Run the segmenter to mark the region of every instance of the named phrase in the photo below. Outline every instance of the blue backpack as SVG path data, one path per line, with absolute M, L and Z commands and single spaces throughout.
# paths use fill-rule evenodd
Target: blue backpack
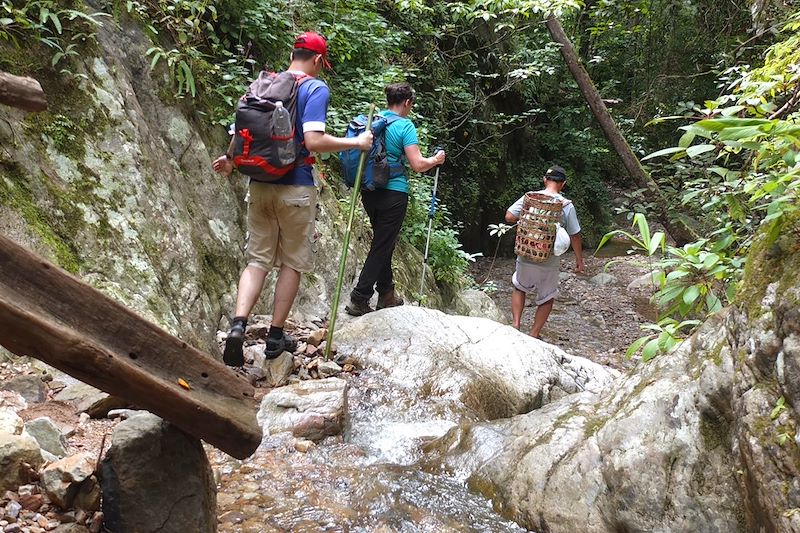
M 385 136 L 388 126 L 403 117 L 395 116 L 386 117 L 376 114 L 373 118 L 371 128 L 374 138 L 372 148 L 368 153 L 363 172 L 361 185 L 362 189 L 373 190 L 386 187 L 390 177 L 405 174 L 405 168 L 402 164 L 395 166 L 390 166 L 386 149 L 386 141 Z M 362 152 L 356 149 L 341 151 L 339 156 L 343 169 L 343 182 L 349 187 L 354 187 L 360 157 Z M 356 137 L 365 131 L 368 119 L 367 115 L 358 115 L 348 125 L 345 137 L 349 138 Z

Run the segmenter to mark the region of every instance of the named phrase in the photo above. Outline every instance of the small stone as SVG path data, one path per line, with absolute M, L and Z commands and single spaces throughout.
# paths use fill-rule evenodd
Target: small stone
M 595 285 L 602 286 L 610 284 L 616 282 L 616 278 L 610 274 L 602 272 L 590 278 L 589 282 Z
M 91 521 L 88 525 L 90 533 L 99 533 L 103 525 L 104 519 L 104 514 L 99 511 L 93 514 Z
M 322 342 L 327 336 L 328 332 L 327 329 L 318 329 L 310 334 L 307 341 L 309 345 L 316 346 L 314 347 L 319 347 Z
M 20 524 L 13 523 L 8 525 L 4 528 L 4 533 L 22 533 L 22 528 L 18 525 Z
M 335 376 L 342 372 L 342 368 L 338 364 L 333 361 L 323 361 L 317 364 L 317 368 L 319 375 L 323 378 Z
M 118 419 L 125 420 L 141 412 L 142 411 L 130 409 L 113 409 L 108 412 L 107 417 L 109 419 Z
M 16 520 L 22 508 L 21 504 L 15 501 L 11 501 L 6 505 L 5 512 L 5 516 L 12 519 Z
M 314 442 L 310 440 L 304 439 L 299 439 L 294 442 L 294 447 L 297 451 L 302 453 L 306 453 L 315 446 Z
M 326 352 L 327 346 L 327 341 L 322 341 L 319 346 L 318 348 L 320 353 L 323 354 L 327 353 Z M 334 344 L 331 345 L 331 351 L 330 349 L 331 354 L 336 354 L 338 351 L 337 346 Z
M 305 351 L 305 355 L 312 356 L 316 354 L 319 348 L 311 344 L 307 344 Z
M 355 371 L 355 367 L 353 365 L 349 364 L 345 364 L 342 368 L 343 372 L 351 373 Z

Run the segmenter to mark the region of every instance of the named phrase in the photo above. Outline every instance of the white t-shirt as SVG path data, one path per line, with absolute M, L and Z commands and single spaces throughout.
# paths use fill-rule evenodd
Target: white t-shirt
M 561 216 L 561 224 L 570 236 L 579 233 L 581 229 L 578 220 L 575 208 L 572 202 L 560 194 L 553 194 L 549 193 L 545 190 L 535 191 L 540 194 L 545 194 L 552 197 L 557 200 L 561 201 L 563 205 Z M 525 194 L 507 209 L 516 217 L 519 218 L 522 212 Z M 533 263 L 550 268 L 558 268 L 560 263 L 559 256 L 552 255 L 547 261 L 540 263 Z M 528 260 L 518 257 L 518 261 L 529 262 Z

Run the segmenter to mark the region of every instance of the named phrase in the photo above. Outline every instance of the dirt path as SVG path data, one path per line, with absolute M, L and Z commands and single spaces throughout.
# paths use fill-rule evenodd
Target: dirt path
M 639 325 L 655 320 L 655 310 L 649 299 L 652 290 L 648 287 L 628 288 L 630 283 L 648 272 L 646 260 L 640 256 L 595 257 L 590 253 L 584 253 L 585 275 L 574 274 L 574 254 L 570 251 L 562 257 L 559 291 L 552 313 L 542 333 L 542 339 L 558 346 L 570 353 L 586 357 L 596 362 L 622 370 L 632 367 L 635 361 L 623 357 L 630 344 L 643 334 Z M 482 282 L 488 275 L 497 289 L 489 294 L 511 322 L 511 296 L 513 289 L 511 279 L 515 266 L 515 258 L 497 258 L 490 274 L 491 257 L 479 259 L 473 266 L 471 273 L 478 283 Z M 535 310 L 534 298 L 529 296 L 523 313 L 522 330 L 529 331 Z M 615 279 L 609 283 L 601 286 L 591 278 L 604 271 Z

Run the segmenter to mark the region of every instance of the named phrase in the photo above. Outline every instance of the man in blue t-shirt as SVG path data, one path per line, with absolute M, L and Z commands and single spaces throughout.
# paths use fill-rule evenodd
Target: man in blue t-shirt
M 373 237 L 370 249 L 346 310 L 349 315 L 358 316 L 373 311 L 369 303 L 374 291 L 378 291 L 377 309 L 402 305 L 404 301 L 395 294 L 391 264 L 392 257 L 407 209 L 409 187 L 404 165 L 405 161 L 415 172 L 424 172 L 445 162 L 445 151 L 440 151 L 431 157 L 423 157 L 419 149 L 416 128 L 407 117 L 414 105 L 415 93 L 407 81 L 389 85 L 385 88 L 388 110 L 381 113 L 385 117 L 399 117 L 389 124 L 385 133 L 388 161 L 392 172 L 385 188 L 362 192 L 362 202 L 372 225 Z
M 324 133 L 330 93 L 328 86 L 321 80 L 317 79 L 323 67 L 330 67 L 327 57 L 327 45 L 324 37 L 312 32 L 303 32 L 295 41 L 288 70 L 298 78 L 310 76 L 298 89 L 296 104 L 297 117 L 296 134 L 303 147 L 298 165 L 285 177 L 271 182 L 260 182 L 251 178 L 248 189 L 247 242 L 248 263 L 240 277 L 234 314 L 223 354 L 223 361 L 230 366 L 239 367 L 244 364 L 243 343 L 248 317 L 260 294 L 267 274 L 274 268 L 279 269 L 274 295 L 272 320 L 265 348 L 265 356 L 269 359 L 275 358 L 285 351 L 293 352 L 297 345 L 296 339 L 284 332 L 283 328 L 298 290 L 302 272 L 313 270 L 313 255 L 312 246 L 318 194 L 314 177 L 312 152 L 334 152 L 355 148 L 366 151 L 371 148 L 373 137 L 371 131 L 354 138 L 339 138 Z M 215 160 L 213 166 L 215 171 L 228 175 L 234 168 L 230 147 L 228 153 Z

